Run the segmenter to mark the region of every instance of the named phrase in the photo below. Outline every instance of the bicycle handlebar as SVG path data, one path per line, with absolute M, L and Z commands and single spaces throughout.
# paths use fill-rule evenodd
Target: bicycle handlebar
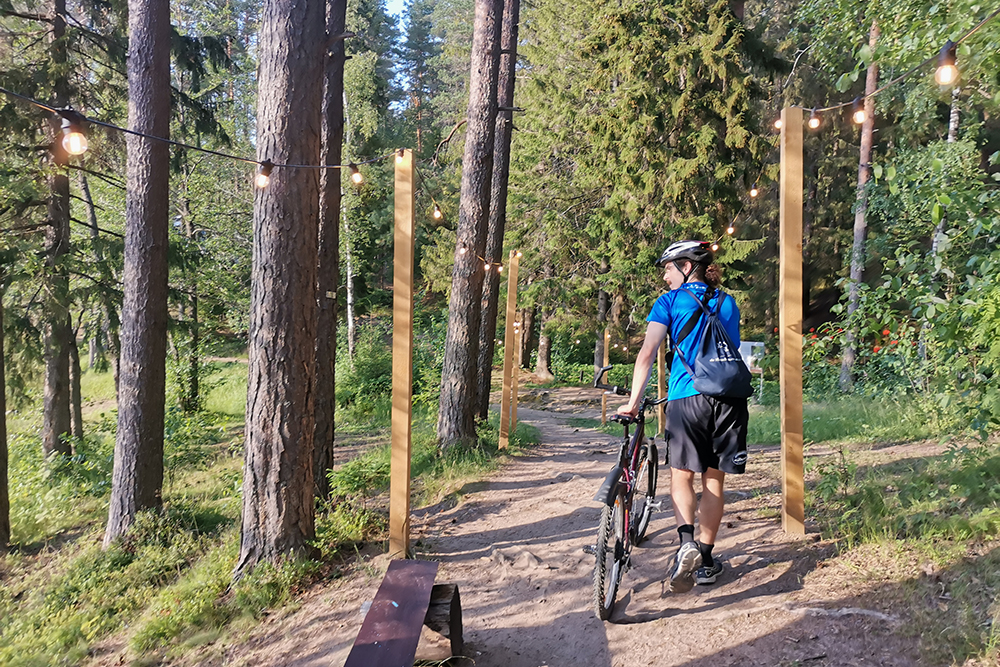
M 603 389 L 612 394 L 623 396 L 630 396 L 630 392 L 628 389 L 614 385 L 605 384 L 600 382 L 602 378 L 613 366 L 609 365 L 601 368 L 596 372 L 593 387 Z M 667 396 L 659 399 L 654 399 L 644 398 L 639 412 L 643 412 L 646 408 L 657 406 L 664 403 L 668 400 Z

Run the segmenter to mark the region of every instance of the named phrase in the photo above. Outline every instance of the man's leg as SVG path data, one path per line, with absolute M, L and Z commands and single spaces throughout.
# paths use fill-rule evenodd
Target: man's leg
M 673 566 L 670 571 L 668 587 L 671 593 L 682 593 L 690 590 L 695 582 L 694 572 L 701 566 L 702 559 L 700 550 L 694 540 L 693 525 L 696 513 L 697 505 L 694 489 L 694 471 L 671 468 L 671 496 L 682 544 L 675 555 Z
M 688 524 L 693 525 L 695 520 L 697 504 L 696 495 L 694 489 L 695 472 L 671 467 L 671 497 L 678 526 Z
M 704 544 L 714 545 L 724 512 L 724 499 L 723 492 L 725 473 L 713 468 L 708 468 L 702 475 L 702 496 L 698 509 L 700 524 L 700 541 Z
M 700 523 L 700 550 L 702 558 L 702 566 L 696 573 L 696 582 L 700 584 L 709 584 L 715 582 L 722 569 L 721 564 L 715 562 L 712 552 L 724 512 L 724 497 L 723 493 L 725 473 L 712 467 L 702 474 L 702 495 L 698 510 Z

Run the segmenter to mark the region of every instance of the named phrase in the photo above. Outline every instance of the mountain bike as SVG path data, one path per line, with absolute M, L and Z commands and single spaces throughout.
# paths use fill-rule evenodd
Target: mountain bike
M 594 499 L 603 504 L 596 545 L 585 550 L 595 555 L 593 599 L 597 616 L 604 621 L 610 617 L 622 576 L 631 567 L 631 549 L 643 540 L 653 511 L 660 508 L 654 499 L 657 484 L 658 458 L 655 442 L 651 439 L 647 442 L 645 434 L 645 410 L 666 402 L 666 398 L 660 399 L 644 398 L 636 417 L 618 414 L 612 415 L 609 419 L 623 425 L 624 434 L 619 450 L 618 462 L 605 479 Z M 614 395 L 629 396 L 629 391 L 624 388 L 601 383 L 602 378 L 613 366 L 606 366 L 595 374 L 594 386 Z M 630 437 L 630 426 L 636 427 Z

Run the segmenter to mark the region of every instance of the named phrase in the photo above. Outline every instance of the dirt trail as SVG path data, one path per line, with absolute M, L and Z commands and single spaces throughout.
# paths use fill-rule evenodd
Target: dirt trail
M 669 499 L 653 518 L 646 541 L 633 551 L 633 568 L 625 574 L 611 622 L 598 621 L 591 604 L 593 558 L 582 550 L 594 542 L 601 507 L 590 499 L 614 461 L 617 448 L 614 436 L 566 424 L 575 415 L 521 407 L 518 419 L 540 428 L 542 444 L 503 468 L 488 481 L 465 487 L 458 505 L 433 506 L 413 512 L 412 538 L 418 558 L 441 561 L 438 580 L 458 583 L 462 603 L 466 652 L 477 667 L 585 667 L 773 665 L 845 666 L 866 665 L 901 666 L 921 664 L 916 654 L 917 640 L 904 634 L 905 624 L 871 588 L 870 576 L 830 560 L 833 547 L 818 541 L 815 532 L 804 539 L 787 537 L 780 529 L 778 448 L 752 448 L 748 474 L 728 478 L 727 512 L 716 549 L 727 567 L 719 582 L 678 596 L 663 592 L 662 581 L 677 540 Z M 354 574 L 311 590 L 296 611 L 270 619 L 245 643 L 212 660 L 206 653 L 204 664 L 296 666 L 342 666 L 360 627 L 364 602 L 372 599 L 388 561 L 380 556 Z M 668 499 L 669 474 L 661 470 L 658 496 Z

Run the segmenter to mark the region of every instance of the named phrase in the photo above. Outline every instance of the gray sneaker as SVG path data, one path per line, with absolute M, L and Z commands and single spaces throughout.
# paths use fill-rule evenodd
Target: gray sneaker
M 695 582 L 694 573 L 702 565 L 702 558 L 700 550 L 696 542 L 688 541 L 682 544 L 675 555 L 673 565 L 669 577 L 668 590 L 672 593 L 682 593 L 690 591 L 693 587 Z
M 695 580 L 698 585 L 705 585 L 714 584 L 723 570 L 723 566 L 717 555 L 713 560 L 713 565 L 709 566 L 703 566 L 697 569 L 695 576 Z

